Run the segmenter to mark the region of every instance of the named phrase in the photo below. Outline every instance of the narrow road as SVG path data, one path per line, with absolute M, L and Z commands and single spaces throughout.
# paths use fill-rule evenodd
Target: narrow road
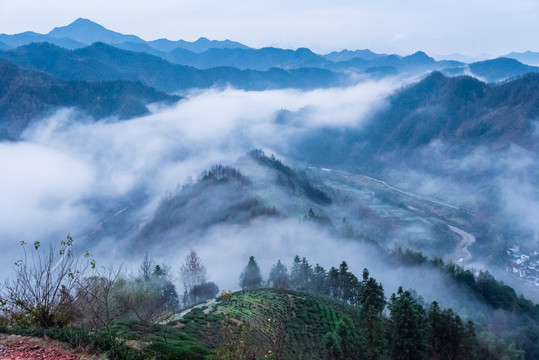
M 347 176 L 358 177 L 364 178 L 380 184 L 393 191 L 398 192 L 405 195 L 419 199 L 423 201 L 428 202 L 447 207 L 457 210 L 459 209 L 458 207 L 438 200 L 429 199 L 416 194 L 411 193 L 394 187 L 390 185 L 386 182 L 382 180 L 367 176 L 363 175 L 350 173 L 338 170 L 331 169 L 327 168 L 321 168 L 322 171 L 335 173 L 340 174 Z
M 458 235 L 461 239 L 456 246 L 454 251 L 450 257 L 453 262 L 462 264 L 470 260 L 472 256 L 467 247 L 474 243 L 476 239 L 473 235 L 468 233 L 463 230 L 451 225 L 447 224 L 450 230 Z M 453 209 L 458 210 L 458 207 L 438 200 L 430 199 L 402 190 L 390 185 L 386 182 L 382 180 L 367 176 L 358 174 L 354 174 L 338 170 L 326 168 L 321 168 L 322 171 L 340 174 L 349 177 L 356 177 L 366 179 L 378 183 L 391 190 L 400 193 L 423 201 L 432 203 Z
M 66 360 L 99 359 L 98 355 L 92 355 L 77 353 L 75 349 L 70 348 L 68 344 L 49 339 L 32 337 L 27 337 L 15 335 L 0 334 L 0 360 L 38 360 L 47 359 Z
M 476 239 L 473 235 L 466 232 L 454 226 L 448 225 L 449 229 L 455 233 L 460 236 L 461 240 L 457 245 L 451 257 L 454 262 L 461 264 L 465 262 L 471 260 L 472 256 L 468 249 L 468 246 L 474 243 Z

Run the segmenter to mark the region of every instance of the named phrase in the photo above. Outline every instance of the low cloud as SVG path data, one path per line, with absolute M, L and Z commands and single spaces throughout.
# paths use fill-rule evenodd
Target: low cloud
M 2 166 L 2 175 L 0 181 L 0 241 L 4 247 L 10 239 L 25 239 L 26 235 L 32 237 L 38 233 L 45 237 L 51 233 L 62 228 L 68 229 L 70 223 L 89 216 L 89 212 L 78 204 L 80 200 L 89 194 L 95 180 L 95 170 L 93 166 L 82 161 L 78 158 L 52 148 L 32 143 L 0 143 L 0 162 Z
M 64 235 L 68 232 L 77 234 L 92 226 L 102 215 L 94 203 L 94 198 L 109 199 L 110 203 L 135 191 L 145 193 L 149 198 L 145 211 L 148 217 L 165 193 L 193 178 L 215 163 L 231 163 L 252 148 L 262 148 L 277 153 L 300 133 L 324 125 L 360 127 L 373 110 L 384 104 L 384 97 L 400 84 L 395 79 L 376 82 L 364 82 L 352 87 L 308 91 L 282 90 L 255 92 L 232 89 L 193 92 L 185 99 L 170 107 L 151 107 L 152 114 L 126 121 L 107 119 L 95 122 L 70 109 L 62 109 L 49 118 L 36 122 L 22 134 L 22 142 L 0 144 L 0 157 L 4 170 L 0 181 L 1 201 L 0 243 L 7 245 L 22 237 L 32 240 Z M 284 110 L 292 115 L 287 124 L 279 123 L 279 116 Z

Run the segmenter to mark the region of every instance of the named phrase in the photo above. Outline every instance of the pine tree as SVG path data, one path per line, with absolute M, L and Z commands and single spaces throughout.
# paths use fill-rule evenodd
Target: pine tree
M 248 263 L 240 276 L 240 286 L 244 289 L 252 289 L 259 288 L 262 283 L 262 279 L 260 269 L 253 256 L 251 256 Z
M 386 354 L 387 346 L 387 341 L 385 335 L 385 322 L 382 316 L 382 312 L 386 304 L 382 285 L 369 275 L 368 269 L 363 269 L 363 276 L 360 288 L 359 299 L 361 306 L 360 316 L 362 328 L 366 342 L 366 351 L 367 359 L 371 360 L 384 359 Z
M 330 292 L 332 297 L 336 299 L 341 299 L 342 297 L 342 293 L 339 282 L 339 270 L 332 266 L 328 273 L 328 280 Z
M 279 259 L 277 264 L 272 267 L 269 278 L 269 285 L 274 288 L 281 290 L 285 290 L 289 289 L 290 285 L 290 280 L 286 266 L 283 265 Z
M 341 299 L 345 302 L 352 304 L 357 304 L 357 297 L 359 290 L 359 281 L 356 276 L 352 273 L 348 271 L 348 265 L 344 260 L 339 267 L 338 276 L 338 284 L 340 289 Z
M 311 281 L 312 283 L 313 271 L 312 267 L 304 256 L 301 261 L 300 267 L 299 280 L 299 284 L 298 288 L 301 290 L 311 290 L 312 286 Z
M 315 293 L 323 295 L 329 295 L 330 292 L 328 286 L 328 275 L 326 271 L 323 267 L 318 264 L 316 264 L 313 271 L 312 289 Z
M 360 286 L 359 301 L 363 309 L 368 309 L 372 306 L 376 312 L 381 315 L 382 312 L 386 304 L 383 287 L 381 283 L 378 283 L 373 277 L 369 277 L 369 273 L 366 267 L 363 271 L 362 281 Z
M 291 269 L 291 273 L 290 277 L 292 288 L 297 290 L 299 288 L 301 280 L 300 281 L 301 273 L 301 260 L 299 256 L 300 255 L 296 255 L 293 260 L 293 264 Z
M 430 328 L 430 334 L 429 338 L 430 352 L 429 357 L 443 360 L 448 359 L 474 359 L 475 357 L 477 343 L 473 322 L 463 323 L 459 316 L 454 313 L 451 309 L 441 310 L 437 302 L 433 302 L 430 307 L 428 313 L 428 317 Z
M 397 296 L 393 293 L 389 306 L 391 316 L 392 334 L 392 349 L 391 347 L 392 358 L 396 360 L 420 360 L 425 358 L 427 351 L 428 331 L 428 325 L 426 316 L 423 307 L 417 303 L 410 292 L 399 288 Z

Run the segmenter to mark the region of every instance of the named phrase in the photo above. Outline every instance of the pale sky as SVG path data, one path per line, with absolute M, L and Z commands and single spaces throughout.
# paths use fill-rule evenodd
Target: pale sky
M 11 34 L 26 31 L 46 33 L 55 27 L 67 25 L 79 17 L 88 18 L 112 30 L 127 34 L 135 34 L 147 40 L 165 37 L 174 40 L 182 39 L 192 41 L 202 36 L 217 40 L 232 39 L 253 47 L 273 46 L 287 48 L 308 47 L 319 53 L 348 49 L 370 49 L 376 52 L 407 54 L 420 50 L 433 54 L 460 53 L 475 56 L 485 53 L 494 56 L 502 55 L 512 51 L 539 51 L 539 0 L 324 0 L 274 0 L 270 1 L 240 0 L 219 1 L 215 0 L 156 0 L 150 1 L 128 0 L 43 0 L 0 0 L 0 33 Z

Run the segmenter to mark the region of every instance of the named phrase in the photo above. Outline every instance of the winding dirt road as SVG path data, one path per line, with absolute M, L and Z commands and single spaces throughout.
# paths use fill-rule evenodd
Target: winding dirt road
M 457 245 L 451 257 L 454 262 L 461 264 L 470 260 L 472 256 L 468 249 L 468 246 L 474 243 L 476 239 L 475 236 L 464 231 L 463 230 L 450 225 L 448 225 L 449 229 L 461 237 L 461 241 Z
M 57 341 L 45 338 L 27 337 L 15 335 L 0 334 L 0 360 L 10 360 L 14 359 L 23 360 L 41 360 L 45 359 L 66 360 L 96 360 L 100 358 L 96 356 L 78 353 L 67 344 Z

